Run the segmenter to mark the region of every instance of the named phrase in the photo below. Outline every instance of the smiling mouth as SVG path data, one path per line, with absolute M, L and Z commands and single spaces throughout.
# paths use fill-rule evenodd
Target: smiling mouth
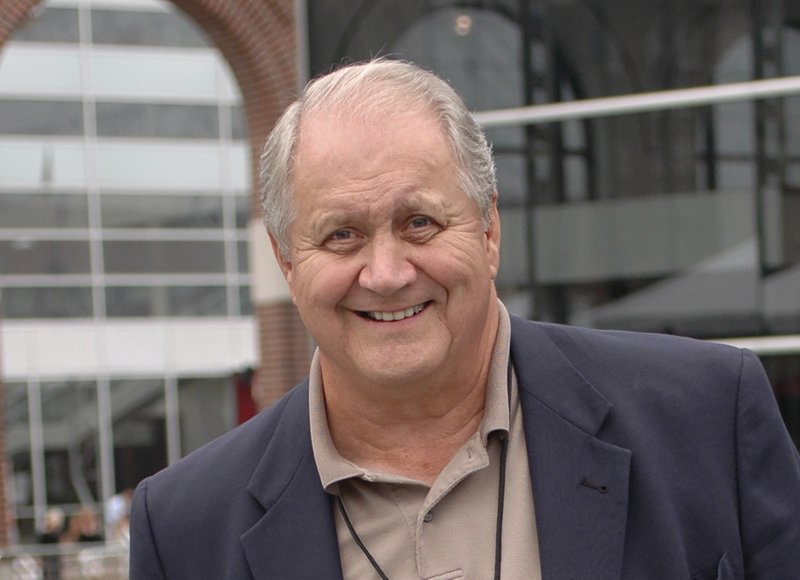
M 399 321 L 419 314 L 429 303 L 428 302 L 397 311 L 390 312 L 388 311 L 365 311 L 358 313 L 362 316 L 371 320 L 387 322 Z

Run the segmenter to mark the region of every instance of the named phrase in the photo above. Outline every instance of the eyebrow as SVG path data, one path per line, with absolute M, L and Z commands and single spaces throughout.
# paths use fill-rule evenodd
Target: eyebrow
M 331 230 L 349 223 L 356 222 L 363 219 L 366 213 L 363 209 L 354 211 L 336 208 L 330 210 L 324 211 L 321 215 L 313 217 L 310 223 L 311 230 L 316 233 L 326 233 Z
M 310 224 L 312 231 L 322 233 L 326 232 L 338 226 L 343 226 L 349 223 L 357 223 L 367 220 L 371 208 L 362 200 L 355 202 L 346 202 L 328 209 L 322 209 L 320 214 L 312 218 Z M 425 195 L 425 192 L 416 189 L 394 202 L 392 211 L 411 214 L 426 211 L 430 214 L 432 209 L 440 212 L 445 205 L 442 200 Z

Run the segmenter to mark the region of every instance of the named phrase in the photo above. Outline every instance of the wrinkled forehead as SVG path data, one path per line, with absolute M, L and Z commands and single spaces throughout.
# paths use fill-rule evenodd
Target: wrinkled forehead
M 436 146 L 443 145 L 454 157 L 454 152 L 443 131 L 440 124 L 430 109 L 423 107 L 400 107 L 382 108 L 374 106 L 351 109 L 345 106 L 317 108 L 302 115 L 298 127 L 293 158 L 293 165 L 295 170 L 303 157 L 311 153 L 315 155 L 323 154 L 335 160 L 339 152 L 359 142 L 370 143 L 381 150 L 372 150 L 370 157 L 376 156 L 382 151 L 391 151 L 396 143 L 391 136 L 402 133 L 411 125 L 432 129 L 427 135 L 435 135 Z M 424 143 L 420 142 L 420 147 L 431 147 L 429 140 Z
M 453 167 L 456 157 L 432 115 L 427 112 L 399 111 L 383 114 L 377 111 L 367 115 L 354 115 L 347 111 L 328 111 L 318 111 L 304 119 L 300 127 L 293 162 L 293 180 L 296 185 L 299 179 L 306 182 L 310 171 L 318 178 L 324 179 L 327 175 L 358 174 L 362 176 L 383 173 L 395 169 L 418 167 L 420 163 L 431 167 Z

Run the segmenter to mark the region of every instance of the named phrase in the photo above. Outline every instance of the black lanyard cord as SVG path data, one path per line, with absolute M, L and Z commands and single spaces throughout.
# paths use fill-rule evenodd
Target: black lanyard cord
M 346 511 L 340 494 L 336 498 L 340 512 L 353 539 L 372 565 L 379 575 L 382 580 L 389 580 L 387 575 L 384 572 L 365 545 L 355 530 L 349 517 Z
M 502 539 L 507 457 L 508 449 L 508 433 L 501 433 L 499 437 L 501 445 L 499 467 L 499 478 L 497 508 L 495 542 L 494 580 L 500 580 L 502 557 Z M 357 533 L 348 515 L 340 495 L 336 495 L 337 505 L 352 538 L 369 561 L 382 580 L 390 580 Z M 512 390 L 512 372 L 511 361 L 509 356 L 507 380 L 508 396 L 510 405 Z
M 508 446 L 508 441 L 507 434 L 504 433 L 500 435 L 501 446 L 500 467 L 498 494 L 496 527 L 495 548 L 495 580 L 500 580 L 502 552 L 502 537 L 505 489 L 506 469 L 506 465 Z
M 502 549 L 503 514 L 504 508 L 506 464 L 508 442 L 506 434 L 500 435 L 501 448 L 496 525 L 495 542 L 495 571 L 494 576 L 495 580 L 500 580 Z M 344 506 L 341 495 L 335 495 L 337 505 L 352 538 L 369 561 L 382 580 L 390 580 L 359 536 L 354 527 Z

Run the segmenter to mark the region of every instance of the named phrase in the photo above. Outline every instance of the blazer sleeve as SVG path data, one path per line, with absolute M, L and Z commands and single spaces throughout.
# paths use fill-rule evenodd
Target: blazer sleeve
M 137 487 L 132 500 L 130 530 L 130 561 L 129 580 L 162 580 L 166 578 L 161 563 L 154 539 L 150 521 L 149 509 L 147 502 L 147 490 L 148 480 L 144 479 Z
M 788 580 L 797 577 L 800 566 L 800 456 L 784 425 L 768 380 L 756 355 L 748 351 L 743 351 L 741 373 L 739 379 L 735 434 L 736 440 L 741 532 L 746 578 L 755 579 Z

